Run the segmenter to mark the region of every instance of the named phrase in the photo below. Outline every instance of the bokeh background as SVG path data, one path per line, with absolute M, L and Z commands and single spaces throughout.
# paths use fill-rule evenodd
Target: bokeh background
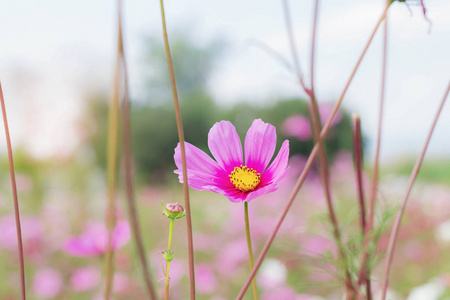
M 111 94 L 116 42 L 116 7 L 114 1 L 87 1 L 67 2 L 48 1 L 11 1 L 0 4 L 0 76 L 6 101 L 14 152 L 24 232 L 28 286 L 31 299 L 93 299 L 101 294 L 102 250 L 92 253 L 71 251 L 68 245 L 76 236 L 101 244 L 104 236 L 106 125 L 108 100 Z M 285 138 L 291 142 L 291 171 L 278 191 L 254 201 L 250 204 L 255 254 L 259 252 L 278 216 L 313 144 L 308 120 L 306 96 L 298 85 L 292 72 L 262 48 L 269 47 L 291 62 L 281 1 L 166 1 L 167 19 L 187 141 L 207 151 L 207 132 L 218 120 L 231 120 L 243 138 L 253 119 L 261 118 L 277 127 L 279 146 Z M 425 20 L 420 6 L 395 3 L 389 13 L 389 49 L 386 102 L 381 159 L 381 180 L 377 221 L 380 231 L 380 261 L 386 245 L 386 236 L 416 156 L 419 152 L 447 83 L 450 66 L 450 2 L 442 0 L 424 2 L 431 25 Z M 124 1 L 125 49 L 130 70 L 133 151 L 137 197 L 146 246 L 156 281 L 162 277 L 159 252 L 166 249 L 168 221 L 161 214 L 161 202 L 182 202 L 181 187 L 174 173 L 173 151 L 178 141 L 162 37 L 158 1 Z M 447 105 L 443 110 L 408 209 L 392 274 L 392 295 L 398 299 L 449 299 L 450 280 L 448 251 L 450 246 L 450 109 Z M 324 201 L 317 172 L 313 170 L 298 197 L 258 279 L 262 299 L 334 299 L 339 296 L 340 284 L 332 263 L 334 250 L 327 229 Z M 350 116 L 354 112 L 360 114 L 363 126 L 367 192 L 374 150 L 380 92 L 382 40 L 378 34 L 353 82 L 327 139 L 335 195 L 341 221 L 349 241 L 358 238 L 355 180 L 351 155 L 352 146 Z M 248 274 L 242 215 L 243 208 L 218 195 L 192 191 L 199 299 L 233 299 Z M 316 86 L 322 118 L 328 116 L 332 105 L 341 91 L 384 5 L 382 0 L 321 1 L 318 33 Z M 5 141 L 0 138 L 0 151 L 0 293 L 0 299 L 17 299 L 19 286 L 12 204 Z M 115 299 L 145 299 L 138 262 L 125 224 L 120 233 L 122 241 L 118 254 Z M 291 1 L 291 14 L 301 65 L 308 74 L 312 1 Z M 177 222 L 174 248 L 177 258 L 174 262 L 172 284 L 174 299 L 185 299 L 188 285 L 184 222 Z M 127 220 L 122 193 L 118 198 L 120 219 Z M 374 265 L 375 291 L 383 269 Z M 437 295 L 422 298 L 423 285 Z

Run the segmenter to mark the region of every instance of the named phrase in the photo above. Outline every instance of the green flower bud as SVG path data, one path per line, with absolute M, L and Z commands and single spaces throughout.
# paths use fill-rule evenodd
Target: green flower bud
M 174 255 L 172 251 L 168 250 L 164 252 L 162 252 L 164 259 L 168 262 L 172 261 L 174 259 Z

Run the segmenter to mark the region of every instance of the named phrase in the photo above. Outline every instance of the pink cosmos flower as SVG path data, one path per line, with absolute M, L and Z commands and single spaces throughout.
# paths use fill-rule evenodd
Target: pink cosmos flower
M 301 141 L 306 141 L 312 138 L 312 134 L 311 129 L 310 122 L 308 118 L 302 115 L 294 115 L 289 117 L 282 123 L 281 130 L 284 135 L 290 137 L 294 137 Z
M 84 257 L 104 254 L 107 250 L 108 238 L 108 231 L 103 223 L 92 223 L 84 233 L 77 237 L 70 238 L 66 243 L 64 249 L 66 252 L 74 256 Z M 127 221 L 119 221 L 116 226 L 113 232 L 113 239 L 112 244 L 114 250 L 125 245 L 130 238 L 130 229 Z
M 248 249 L 247 243 L 245 239 L 240 239 L 238 240 L 232 241 L 223 246 L 216 256 L 214 264 L 221 270 L 221 274 L 227 278 L 231 278 L 235 277 L 237 272 L 239 271 L 239 267 L 245 265 L 244 263 L 248 258 Z
M 63 286 L 63 282 L 61 276 L 57 271 L 53 269 L 47 268 L 48 269 L 43 269 L 36 272 L 33 279 L 32 286 L 34 293 L 40 298 L 48 299 L 49 298 L 54 298 L 58 294 L 59 294 Z
M 42 241 L 44 230 L 42 224 L 39 219 L 33 216 L 21 216 L 22 236 L 24 251 L 27 255 L 40 253 Z M 14 215 L 12 214 L 3 216 L 0 220 L 0 226 L 1 230 L 0 239 L 0 248 L 4 248 L 13 251 L 17 251 L 17 240 L 16 223 Z
M 70 279 L 71 286 L 74 291 L 79 292 L 83 292 L 91 290 L 96 288 L 100 282 L 101 276 L 100 270 L 94 267 L 82 267 L 84 268 L 79 268 L 75 270 Z
M 264 122 L 260 119 L 255 119 L 246 136 L 244 146 L 245 157 L 244 158 L 241 141 L 234 126 L 229 121 L 222 121 L 215 124 L 211 129 L 208 135 L 208 146 L 215 160 L 210 157 L 203 151 L 189 143 L 185 143 L 189 186 L 196 190 L 203 191 L 210 191 L 222 194 L 233 202 L 249 201 L 261 195 L 277 190 L 277 184 L 286 174 L 288 170 L 289 144 L 288 140 L 284 141 L 278 154 L 270 165 L 268 165 L 274 155 L 276 144 L 276 131 L 274 126 Z M 180 144 L 175 149 L 174 159 L 178 169 L 174 171 L 179 177 L 179 181 L 183 182 Z
M 199 264 L 196 268 L 196 278 L 198 283 L 197 285 L 197 289 L 199 293 L 204 294 L 211 294 L 216 290 L 217 286 L 217 281 L 215 277 L 214 273 L 210 266 L 207 264 Z
M 328 103 L 324 103 L 319 106 L 319 113 L 321 120 L 322 126 L 324 126 L 331 114 L 333 110 L 333 105 Z M 333 118 L 332 123 L 331 121 L 331 126 L 333 126 L 337 124 L 341 121 L 342 117 L 342 112 L 338 111 L 337 112 Z

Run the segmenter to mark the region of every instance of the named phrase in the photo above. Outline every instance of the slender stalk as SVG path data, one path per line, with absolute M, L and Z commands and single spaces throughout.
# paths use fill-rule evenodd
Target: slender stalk
M 289 9 L 288 0 L 283 0 L 283 10 L 285 18 L 288 37 L 290 45 L 291 53 L 294 63 L 295 70 L 299 80 L 299 82 L 302 87 L 305 91 L 309 91 L 308 90 L 304 82 L 303 76 L 298 56 L 298 52 L 296 49 L 295 42 L 293 34 L 291 18 L 290 16 Z M 309 92 L 306 93 L 309 94 Z
M 387 68 L 387 54 L 388 32 L 388 17 L 386 16 L 384 25 L 383 44 L 382 74 L 381 83 L 380 102 L 378 120 L 378 124 L 377 139 L 373 170 L 372 187 L 370 199 L 369 217 L 366 232 L 370 232 L 373 226 L 374 213 L 376 196 L 378 188 L 379 172 L 379 161 L 381 145 L 382 128 L 383 120 L 383 116 L 385 97 L 386 78 Z M 390 0 L 387 1 L 387 8 L 390 4 Z
M 287 70 L 291 72 L 294 71 L 297 75 L 297 73 L 292 67 L 288 60 L 286 59 L 280 54 L 275 50 L 265 43 L 255 39 L 250 39 L 247 43 L 252 46 L 254 46 L 264 52 L 272 58 L 277 62 L 281 64 Z
M 254 269 L 253 268 L 253 257 L 252 244 L 251 240 L 249 223 L 248 208 L 248 203 L 246 200 L 244 203 L 244 210 L 245 226 L 247 243 L 249 256 L 249 262 L 250 270 Z M 255 278 L 254 280 L 254 277 L 252 280 L 253 298 L 256 300 L 258 299 L 258 297 Z
M 124 154 L 124 170 L 126 197 L 128 206 L 129 218 L 141 266 L 145 285 L 150 299 L 155 300 L 157 299 L 156 292 L 153 285 L 148 266 L 146 253 L 142 239 L 138 215 L 136 209 L 136 204 L 134 194 L 132 165 L 131 136 L 130 113 L 129 87 L 128 78 L 127 65 L 122 36 L 121 13 L 119 16 L 119 46 L 120 44 L 119 54 L 121 58 L 124 84 L 124 93 L 122 117 L 123 117 L 123 128 L 122 143 Z
M 170 271 L 170 260 L 169 260 L 167 261 L 166 261 L 165 288 L 165 300 L 167 300 L 169 299 L 169 295 Z M 167 251 L 170 252 L 171 250 L 172 238 L 173 234 L 174 220 L 175 219 L 171 218 L 170 219 L 169 236 L 168 240 L 168 244 Z
M 311 47 L 310 70 L 310 76 L 311 90 L 311 94 L 315 96 L 315 79 L 314 75 L 315 67 L 314 69 L 315 61 L 315 49 L 316 41 L 317 33 L 316 35 L 317 30 L 318 12 L 319 4 L 319 0 L 315 1 L 313 18 L 312 33 Z
M 5 133 L 8 155 L 11 184 L 13 195 L 15 216 L 16 228 L 18 244 L 18 250 L 19 258 L 21 297 L 22 300 L 26 300 L 25 277 L 24 258 L 22 238 L 20 218 L 19 206 L 15 176 L 14 166 L 13 159 L 13 155 L 8 125 L 7 116 L 1 82 L 0 83 L 0 97 Z
M 315 141 L 319 146 L 319 170 L 322 182 L 327 203 L 328 210 L 332 226 L 333 226 L 333 234 L 337 244 L 340 258 L 344 263 L 345 283 L 347 299 L 354 299 L 356 291 L 353 287 L 351 276 L 346 263 L 346 255 L 342 243 L 340 230 L 338 221 L 334 210 L 331 189 L 331 185 L 329 175 L 329 169 L 326 152 L 325 143 L 320 138 L 321 123 L 318 105 L 316 98 L 315 87 L 315 79 L 314 75 L 315 69 L 315 54 L 317 31 L 318 14 L 319 6 L 319 0 L 315 0 L 314 13 L 312 31 L 310 70 L 310 75 L 311 87 L 309 97 L 310 95 L 311 109 L 311 115 L 313 126 L 313 132 Z
M 318 144 L 316 143 L 306 163 L 304 168 L 297 181 L 288 199 L 288 202 L 272 232 L 265 244 L 263 249 L 252 271 L 238 294 L 237 299 L 242 299 L 251 282 L 262 263 L 273 241 L 297 194 L 305 180 L 307 175 L 318 152 Z M 359 66 L 373 39 L 380 25 L 384 19 L 387 12 L 387 8 L 382 14 L 376 24 L 370 36 L 368 41 L 361 54 L 345 86 L 340 96 L 336 102 L 331 113 L 320 134 L 320 140 L 323 140 L 331 126 L 331 123 L 338 110 Z
M 172 89 L 177 125 L 178 134 L 179 138 L 182 162 L 183 180 L 183 185 L 185 204 L 186 217 L 189 261 L 190 296 L 191 300 L 195 298 L 195 283 L 194 260 L 191 213 L 190 206 L 188 183 L 185 151 L 184 134 L 181 115 L 179 104 L 175 77 L 167 32 L 163 0 L 160 0 L 163 34 L 168 65 Z
M 362 234 L 364 239 L 365 232 L 366 226 L 366 217 L 365 200 L 363 187 L 362 174 L 363 169 L 362 164 L 363 161 L 362 156 L 362 145 L 363 147 L 361 132 L 361 128 L 360 119 L 359 115 L 355 114 L 352 116 L 353 126 L 353 142 L 354 154 L 355 166 L 356 180 L 358 192 L 358 197 L 360 209 L 360 218 Z M 364 266 L 362 269 L 365 275 L 363 280 L 366 288 L 366 292 L 367 300 L 372 300 L 371 283 L 368 274 L 367 266 Z
M 373 168 L 371 191 L 369 202 L 368 222 L 366 223 L 364 236 L 362 245 L 364 249 L 361 266 L 361 269 L 358 276 L 358 285 L 365 281 L 366 288 L 369 289 L 371 288 L 366 284 L 370 284 L 370 271 L 367 265 L 367 261 L 369 258 L 369 253 L 368 244 L 370 240 L 370 232 L 372 231 L 373 225 L 375 206 L 376 197 L 378 189 L 379 173 L 379 163 L 381 144 L 382 130 L 385 94 L 387 67 L 387 57 L 388 35 L 388 16 L 386 15 L 384 24 L 383 43 L 382 73 L 378 121 L 376 149 Z M 391 2 L 390 0 L 386 0 L 386 7 L 390 6 Z
M 109 108 L 108 117 L 108 129 L 107 152 L 107 190 L 108 198 L 106 218 L 108 231 L 108 238 L 106 255 L 105 259 L 106 268 L 105 273 L 106 287 L 105 285 L 104 300 L 110 300 L 113 286 L 114 264 L 114 250 L 112 246 L 113 232 L 115 225 L 115 208 L 116 186 L 118 152 L 119 122 L 119 100 L 120 78 L 120 55 L 119 55 L 121 47 L 120 43 L 121 37 L 120 24 L 119 22 L 118 30 L 117 53 L 117 57 L 114 81 L 113 92 Z M 118 12 L 118 20 L 120 17 L 120 3 L 119 1 Z
M 365 201 L 363 185 L 362 178 L 362 173 L 363 169 L 362 164 L 362 145 L 361 130 L 360 117 L 356 113 L 352 115 L 353 127 L 353 145 L 355 166 L 356 176 L 356 180 L 358 192 L 358 197 L 360 209 L 360 218 L 362 233 L 365 234 L 366 222 L 366 216 Z
M 346 261 L 346 256 L 342 244 L 340 231 L 338 222 L 333 205 L 330 180 L 329 177 L 329 168 L 327 158 L 325 145 L 319 138 L 321 127 L 321 123 L 317 100 L 316 99 L 314 84 L 315 58 L 315 53 L 317 32 L 317 28 L 319 5 L 319 0 L 315 1 L 313 18 L 312 31 L 310 69 L 310 76 L 311 88 L 309 89 L 305 86 L 298 58 L 294 39 L 293 37 L 288 5 L 287 0 L 283 0 L 283 4 L 285 14 L 286 24 L 290 45 L 292 55 L 299 82 L 301 86 L 310 99 L 310 115 L 313 131 L 314 140 L 319 146 L 319 172 L 324 191 L 331 223 L 333 227 L 333 235 L 339 248 L 339 255 L 342 261 Z M 350 273 L 346 268 L 345 273 L 345 282 L 347 293 L 347 295 L 355 294 L 352 286 Z
M 406 191 L 402 200 L 400 209 L 397 214 L 393 227 L 391 231 L 390 238 L 388 246 L 384 277 L 383 283 L 382 294 L 382 299 L 385 300 L 387 291 L 390 268 L 392 264 L 393 255 L 399 231 L 400 225 L 409 197 L 411 191 L 414 183 L 419 171 L 432 135 L 437 122 L 450 90 L 450 81 L 445 93 L 442 99 L 433 121 L 433 122 L 422 150 L 416 161 L 415 165 L 411 174 L 408 182 Z

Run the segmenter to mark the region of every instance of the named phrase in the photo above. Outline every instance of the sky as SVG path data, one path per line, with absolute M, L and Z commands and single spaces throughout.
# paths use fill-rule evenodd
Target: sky
M 94 1 L 19 0 L 3 2 L 0 6 L 0 72 L 8 113 L 13 144 L 26 146 L 37 157 L 68 154 L 76 148 L 81 134 L 78 121 L 84 111 L 86 95 L 96 91 L 110 91 L 115 60 L 116 26 L 116 2 L 103 0 Z M 249 101 L 257 105 L 279 98 L 305 96 L 291 73 L 265 52 L 252 45 L 253 41 L 263 42 L 291 62 L 281 0 L 247 1 L 165 0 L 169 36 L 181 30 L 201 44 L 221 37 L 227 42 L 225 54 L 220 57 L 216 71 L 208 84 L 212 94 L 223 106 L 240 101 Z M 434 114 L 450 79 L 450 2 L 445 0 L 425 1 L 432 26 L 425 20 L 419 6 L 396 3 L 391 7 L 389 17 L 388 70 L 382 148 L 382 159 L 387 162 L 406 155 L 416 156 L 423 144 Z M 384 6 L 385 0 L 321 0 L 320 5 L 316 61 L 315 84 L 319 102 L 334 103 L 341 92 Z M 382 32 L 376 36 L 342 104 L 346 110 L 360 114 L 363 129 L 369 140 L 367 151 L 373 154 L 377 124 L 381 77 Z M 162 37 L 159 1 L 140 1 L 124 1 L 124 27 L 125 45 L 129 64 L 132 99 L 142 97 L 142 61 L 145 54 L 145 36 Z M 313 1 L 290 0 L 290 6 L 298 54 L 303 71 L 308 82 Z M 450 105 L 445 106 L 429 148 L 430 156 L 450 156 Z

